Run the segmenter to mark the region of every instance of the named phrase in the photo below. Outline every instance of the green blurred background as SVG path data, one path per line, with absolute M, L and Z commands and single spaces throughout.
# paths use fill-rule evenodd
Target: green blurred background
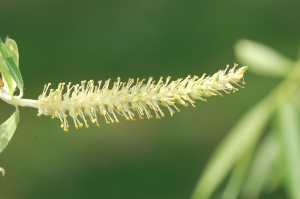
M 115 79 L 119 76 L 125 81 L 129 78 L 165 77 L 169 75 L 174 79 L 191 75 L 211 74 L 237 61 L 233 52 L 233 46 L 240 39 L 249 39 L 267 44 L 292 59 L 296 59 L 300 41 L 299 11 L 300 1 L 236 1 L 220 2 L 164 0 L 140 1 L 122 1 L 26 0 L 0 0 L 0 36 L 3 40 L 7 35 L 16 41 L 19 47 L 20 59 L 20 67 L 25 85 L 25 98 L 36 99 L 41 93 L 45 83 L 51 82 L 54 89 L 60 81 L 78 83 L 82 80 L 105 80 L 109 78 Z M 7 174 L 0 178 L 0 197 L 4 199 L 23 199 L 48 198 L 65 199 L 94 198 L 117 199 L 180 199 L 189 198 L 200 175 L 215 147 L 245 111 L 258 100 L 267 94 L 280 80 L 259 77 L 248 72 L 246 76 L 247 87 L 234 94 L 211 98 L 206 103 L 198 101 L 196 109 L 182 107 L 181 112 L 172 117 L 167 116 L 161 120 L 138 120 L 129 123 L 123 119 L 119 124 L 106 125 L 101 117 L 101 128 L 92 126 L 88 129 L 75 130 L 72 125 L 68 134 L 62 130 L 58 119 L 53 120 L 49 117 L 36 117 L 37 110 L 26 108 L 20 108 L 20 122 L 14 137 L 0 157 L 0 165 L 6 169 Z M 14 108 L 0 101 L 0 122 L 2 122 L 13 112 Z M 284 198 L 282 189 L 276 192 L 263 198 Z

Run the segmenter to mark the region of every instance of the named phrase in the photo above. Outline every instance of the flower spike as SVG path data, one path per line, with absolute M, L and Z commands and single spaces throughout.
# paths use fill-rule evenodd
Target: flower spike
M 113 84 L 112 88 L 109 90 L 110 78 L 102 86 L 102 80 L 95 85 L 93 80 L 87 81 L 82 81 L 80 85 L 75 85 L 60 83 L 56 90 L 50 89 L 49 91 L 50 83 L 45 85 L 42 93 L 38 99 L 38 115 L 50 115 L 54 118 L 60 119 L 63 130 L 67 132 L 69 127 L 67 115 L 72 116 L 76 129 L 83 127 L 89 127 L 87 119 L 99 126 L 97 113 L 103 116 L 107 124 L 119 122 L 118 115 L 123 116 L 128 120 L 135 121 L 135 112 L 141 120 L 145 117 L 149 119 L 153 117 L 153 111 L 157 119 L 166 116 L 160 107 L 166 107 L 172 116 L 176 111 L 181 111 L 175 104 L 180 104 L 186 106 L 190 103 L 194 108 L 196 99 L 206 101 L 206 97 L 214 96 L 218 95 L 222 96 L 221 91 L 227 93 L 234 92 L 238 90 L 234 85 L 241 87 L 245 84 L 243 80 L 244 74 L 248 67 L 244 66 L 237 69 L 237 63 L 234 67 L 228 70 L 229 66 L 223 71 L 221 70 L 213 75 L 205 77 L 205 74 L 200 78 L 196 76 L 192 77 L 188 76 L 184 79 L 178 79 L 174 81 L 170 81 L 172 77 L 167 77 L 165 81 L 161 77 L 156 84 L 151 76 L 147 81 L 137 79 L 135 84 L 133 79 L 129 79 L 127 83 L 118 78 Z

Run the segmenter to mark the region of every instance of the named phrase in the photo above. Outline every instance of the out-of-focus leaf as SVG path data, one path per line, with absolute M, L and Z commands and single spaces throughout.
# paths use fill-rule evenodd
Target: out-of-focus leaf
M 221 198 L 224 199 L 228 199 L 228 198 L 232 199 L 236 199 L 238 196 L 240 192 L 246 175 L 248 170 L 249 164 L 251 160 L 253 151 L 255 147 L 255 145 L 253 145 L 253 146 L 239 161 L 235 166 L 233 169 L 234 169 L 231 174 L 229 181 L 227 184 L 226 188 L 223 193 Z
M 274 163 L 278 161 L 280 153 L 279 154 L 280 146 L 280 145 L 275 137 L 273 133 L 269 133 L 268 135 L 260 144 L 254 155 L 254 156 L 244 187 L 242 194 L 246 198 L 252 198 L 254 199 L 259 197 L 259 194 L 265 184 L 264 183 L 269 174 L 269 173 L 272 169 L 271 168 L 276 164 Z M 273 177 L 278 175 L 276 174 L 275 176 L 272 172 Z
M 9 70 L 6 64 L 6 63 L 0 53 L 0 71 L 2 75 L 4 86 L 5 89 L 7 93 L 10 93 L 10 95 L 14 95 L 13 94 L 14 89 L 13 82 L 12 78 L 9 72 Z
M 296 107 L 299 114 L 300 114 L 300 89 L 293 97 L 291 100 L 292 103 L 294 107 Z M 299 117 L 299 121 L 300 123 L 300 119 Z
M 274 161 L 267 172 L 263 183 L 263 187 L 262 188 L 264 192 L 269 193 L 273 192 L 282 185 L 282 182 L 284 178 L 285 172 L 284 165 L 282 159 L 282 148 L 283 147 L 279 146 L 279 150 L 277 155 L 274 159 L 273 161 Z M 280 144 L 282 143 L 278 142 L 279 145 L 282 145 Z M 278 140 L 279 142 L 279 137 Z
M 249 70 L 260 75 L 268 76 L 283 77 L 288 73 L 294 63 L 294 62 L 283 56 L 277 52 L 270 48 L 262 44 L 248 40 L 240 40 L 235 46 L 235 54 L 238 59 L 244 64 L 249 66 Z
M 229 134 L 218 147 L 212 157 L 204 171 L 204 172 L 197 184 L 193 193 L 191 199 L 199 199 L 197 198 L 208 199 L 228 174 L 233 165 L 255 145 L 256 145 L 264 127 L 272 113 L 288 99 L 298 90 L 300 82 L 293 78 L 285 78 L 283 82 L 276 87 L 270 94 L 250 110 L 240 119 L 229 133 Z M 289 72 L 288 76 L 300 73 L 300 67 L 297 65 Z
M 0 125 L 0 153 L 2 152 L 7 145 L 11 139 L 17 127 L 17 125 L 19 121 L 19 111 L 17 107 L 16 106 L 16 110 L 14 114 L 8 118 L 5 122 Z
M 4 168 L 0 167 L 0 171 L 4 177 L 5 173 L 5 172 Z
M 244 115 L 237 123 L 216 150 L 213 156 L 205 170 L 192 196 L 192 199 L 199 199 L 197 198 L 205 199 L 209 198 L 213 192 L 223 180 L 226 176 L 235 163 L 256 144 L 259 138 L 264 127 L 275 107 L 274 103 L 270 103 L 267 99 L 258 104 Z
M 0 40 L 0 52 L 2 55 L 9 70 L 9 72 L 11 76 L 17 85 L 20 91 L 20 96 L 24 95 L 23 94 L 23 82 L 21 74 L 18 67 L 9 51 L 7 49 L 5 45 L 1 39 Z M 12 44 L 11 46 L 13 46 Z M 13 50 L 14 52 L 14 49 Z
M 298 55 L 298 61 L 300 61 L 300 48 L 299 46 Z
M 285 178 L 285 183 L 287 191 L 291 198 L 296 199 L 300 199 L 300 139 L 298 121 L 297 114 L 294 107 L 288 102 L 281 107 L 278 113 L 278 123 L 280 131 L 280 136 L 283 149 L 283 161 L 285 168 L 286 173 Z

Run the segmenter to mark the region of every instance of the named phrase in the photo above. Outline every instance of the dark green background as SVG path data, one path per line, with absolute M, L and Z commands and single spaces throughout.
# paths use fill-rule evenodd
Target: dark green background
M 240 39 L 249 39 L 267 44 L 292 59 L 296 59 L 300 41 L 299 11 L 300 2 L 296 1 L 209 1 L 181 1 L 175 0 L 123 1 L 25 0 L 0 0 L 0 36 L 3 40 L 7 35 L 16 41 L 19 47 L 20 59 L 20 68 L 25 84 L 25 98 L 36 99 L 40 94 L 45 83 L 51 82 L 54 88 L 60 82 L 69 82 L 78 83 L 82 80 L 105 80 L 109 78 L 115 79 L 119 76 L 125 81 L 129 78 L 165 77 L 170 75 L 173 79 L 190 75 L 211 74 L 237 61 L 233 52 L 233 46 Z M 46 199 L 50 198 L 61 199 L 103 198 L 108 199 L 180 199 L 189 198 L 200 175 L 213 150 L 243 113 L 257 101 L 263 97 L 278 83 L 279 79 L 268 79 L 254 75 L 248 72 L 246 76 L 247 87 L 234 94 L 211 98 L 206 103 L 198 101 L 196 109 L 181 107 L 181 113 L 171 117 L 167 116 L 161 120 L 138 120 L 134 122 L 127 122 L 123 118 L 119 124 L 106 125 L 103 118 L 99 118 L 102 127 L 76 130 L 72 125 L 68 134 L 61 130 L 59 120 L 44 116 L 36 117 L 37 110 L 26 108 L 20 108 L 20 123 L 12 140 L 0 157 L 0 165 L 6 169 L 7 174 L 0 178 L 0 199 Z M 13 111 L 12 107 L 0 101 L 0 122 L 4 121 Z M 282 198 L 283 191 L 279 190 L 269 198 Z

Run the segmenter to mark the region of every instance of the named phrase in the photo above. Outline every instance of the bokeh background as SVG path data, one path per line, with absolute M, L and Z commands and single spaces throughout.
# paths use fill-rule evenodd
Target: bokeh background
M 142 1 L 132 0 L 125 1 L 29 0 L 0 0 L 0 36 L 3 40 L 7 36 L 17 41 L 20 55 L 20 68 L 25 85 L 25 98 L 36 99 L 41 93 L 45 83 L 51 82 L 54 88 L 60 82 L 69 82 L 78 83 L 82 80 L 96 80 L 121 77 L 125 81 L 129 78 L 165 77 L 169 75 L 175 79 L 189 75 L 211 74 L 237 61 L 233 52 L 233 46 L 240 39 L 249 39 L 267 44 L 293 60 L 297 58 L 300 41 L 299 11 L 300 1 L 230 1 L 223 2 L 163 0 Z M 257 101 L 263 98 L 281 79 L 266 79 L 247 72 L 246 77 L 247 87 L 234 94 L 211 98 L 206 102 L 197 102 L 197 109 L 181 107 L 181 113 L 158 120 L 154 119 L 129 122 L 122 119 L 120 123 L 107 125 L 101 117 L 101 127 L 77 130 L 72 126 L 67 134 L 61 129 L 59 120 L 44 116 L 36 117 L 37 110 L 26 108 L 20 108 L 20 123 L 11 142 L 0 156 L 0 165 L 6 169 L 7 174 L 0 178 L 0 197 L 4 199 L 24 199 L 47 198 L 65 199 L 94 198 L 117 199 L 180 199 L 189 198 L 213 150 L 243 113 Z M 4 121 L 12 112 L 14 108 L 0 101 L 0 122 Z M 279 190 L 262 198 L 283 198 L 284 190 Z

